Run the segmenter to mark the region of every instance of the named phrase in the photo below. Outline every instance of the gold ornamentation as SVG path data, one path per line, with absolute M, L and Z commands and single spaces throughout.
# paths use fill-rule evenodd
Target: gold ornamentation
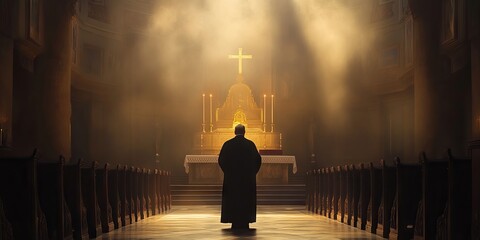
M 237 109 L 237 110 L 234 115 L 233 126 L 234 127 L 240 124 L 245 125 L 243 126 L 247 127 L 247 120 L 246 115 L 242 109 Z

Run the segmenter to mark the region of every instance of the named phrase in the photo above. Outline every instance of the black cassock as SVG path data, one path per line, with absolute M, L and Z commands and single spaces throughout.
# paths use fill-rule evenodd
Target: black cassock
M 261 157 L 254 143 L 241 135 L 237 136 L 225 142 L 220 152 L 218 162 L 224 174 L 223 188 L 222 193 L 221 223 L 251 223 L 256 221 L 256 175 L 260 168 L 261 164 Z

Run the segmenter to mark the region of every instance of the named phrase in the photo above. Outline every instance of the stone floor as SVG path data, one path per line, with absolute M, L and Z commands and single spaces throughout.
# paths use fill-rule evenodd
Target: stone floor
M 150 217 L 141 221 L 103 235 L 96 239 L 173 239 L 177 240 L 190 239 L 383 239 L 379 237 L 358 229 L 318 215 L 311 214 L 304 210 L 304 206 L 290 206 L 260 205 L 257 209 L 257 223 L 250 224 L 250 230 L 239 232 L 233 232 L 228 224 L 222 224 L 219 222 L 220 216 L 220 206 L 174 206 L 170 213 L 162 215 L 158 215 Z

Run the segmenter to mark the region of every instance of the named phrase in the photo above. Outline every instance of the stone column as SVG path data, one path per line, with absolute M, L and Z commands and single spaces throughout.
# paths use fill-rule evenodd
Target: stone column
M 480 11 L 480 3 L 472 0 L 470 5 L 474 5 L 470 8 L 471 13 L 469 17 L 469 23 L 470 27 L 469 30 L 470 34 L 471 52 L 471 68 L 472 90 L 472 115 L 473 119 L 472 126 L 472 135 L 474 140 L 480 140 L 480 16 L 477 11 Z
M 72 18 L 75 0 L 43 0 L 43 22 L 44 38 L 42 44 L 42 54 L 36 58 L 35 69 L 36 81 L 39 98 L 40 114 L 38 124 L 39 139 L 37 139 L 41 160 L 51 161 L 57 159 L 60 154 L 69 159 L 71 155 L 71 82 L 72 22 Z
M 429 156 L 438 156 L 444 154 L 445 149 L 438 149 L 437 142 L 440 133 L 439 110 L 438 82 L 440 75 L 439 53 L 441 9 L 441 4 L 436 0 L 428 0 L 424 1 L 410 1 L 410 5 L 414 19 L 414 118 L 414 128 L 415 154 L 419 154 L 422 151 L 426 151 Z
M 13 19 L 14 5 L 12 0 L 4 0 L 0 2 L 0 75 L 0 146 L 5 145 L 11 145 L 12 121 L 13 90 L 13 50 L 14 46 L 13 27 Z
M 0 146 L 5 145 L 9 146 L 11 143 L 12 115 L 13 93 L 13 40 L 9 38 L 6 38 L 0 35 L 0 130 Z
M 468 15 L 469 15 L 468 20 L 471 48 L 471 59 L 472 109 L 472 142 L 470 146 L 471 152 L 470 152 L 472 159 L 472 235 L 471 239 L 480 239 L 480 159 L 480 16 L 478 13 L 480 10 L 480 2 L 475 0 L 471 0 L 466 4 L 469 10 Z

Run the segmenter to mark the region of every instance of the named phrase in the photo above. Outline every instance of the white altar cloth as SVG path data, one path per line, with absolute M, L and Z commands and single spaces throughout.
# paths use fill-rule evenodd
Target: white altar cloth
M 292 171 L 294 174 L 297 172 L 297 168 L 295 156 L 277 155 L 262 155 L 262 164 L 266 163 L 275 164 L 292 164 Z M 218 155 L 186 155 L 184 162 L 184 166 L 186 174 L 187 173 L 189 173 L 189 164 L 196 163 L 218 163 Z

